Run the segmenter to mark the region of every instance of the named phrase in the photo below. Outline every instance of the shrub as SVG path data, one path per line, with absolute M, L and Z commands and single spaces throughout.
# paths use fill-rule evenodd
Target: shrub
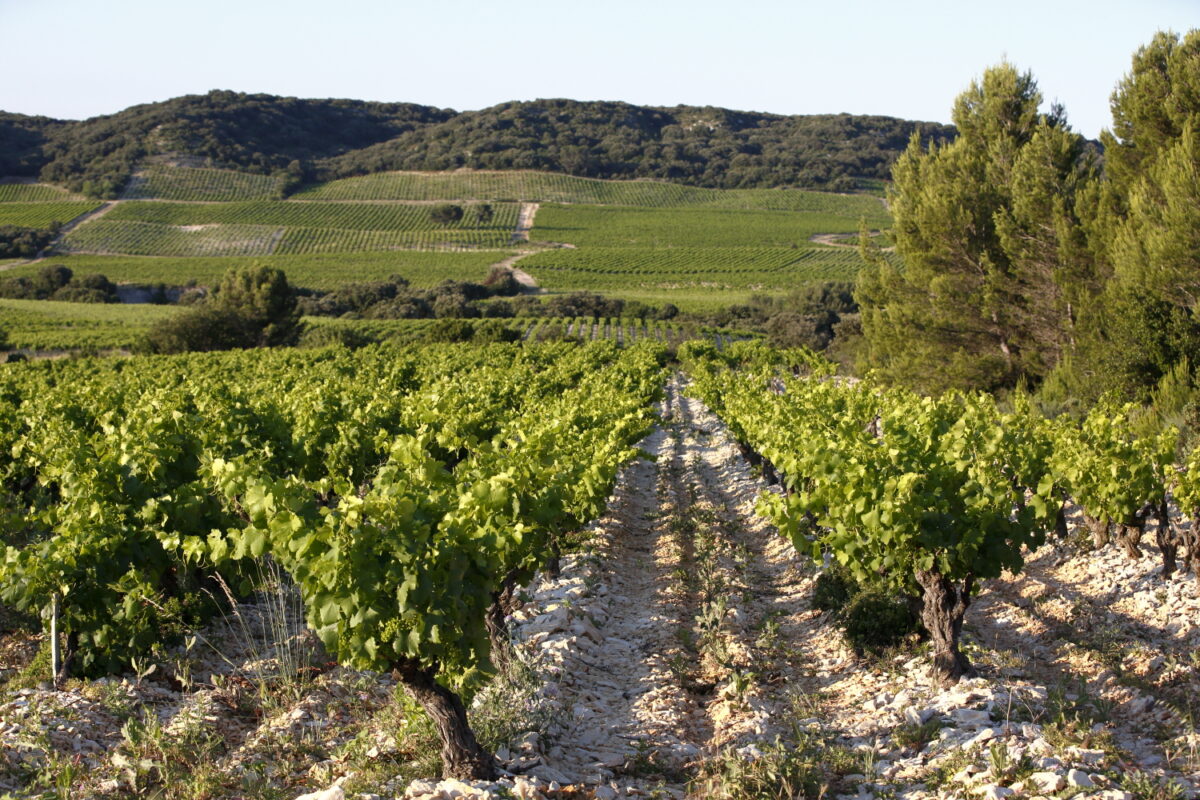
M 147 352 L 160 354 L 253 347 L 259 339 L 259 332 L 250 320 L 238 314 L 204 305 L 170 318 L 160 321 L 151 327 L 139 348 Z
M 67 286 L 55 292 L 52 297 L 53 300 L 63 302 L 90 303 L 103 303 L 116 302 L 114 297 L 98 289 L 88 288 L 77 286 Z
M 840 612 L 860 590 L 860 586 L 846 568 L 836 562 L 819 574 L 815 582 L 811 602 L 812 609 L 828 612 Z
M 464 217 L 464 211 L 462 207 L 454 204 L 445 203 L 433 206 L 430 211 L 430 219 L 434 222 L 440 225 L 447 226 L 459 221 Z
M 298 341 L 303 325 L 298 307 L 298 297 L 281 270 L 268 267 L 258 267 L 242 270 L 229 270 L 223 278 L 212 303 L 215 310 L 242 317 L 248 327 L 255 329 L 256 333 L 251 344 L 238 346 L 269 346 L 292 345 Z
M 898 598 L 878 589 L 868 589 L 857 594 L 845 608 L 839 620 L 845 639 L 859 656 L 868 653 L 877 654 L 889 648 L 900 645 L 906 637 L 919 630 L 919 622 L 904 598 Z

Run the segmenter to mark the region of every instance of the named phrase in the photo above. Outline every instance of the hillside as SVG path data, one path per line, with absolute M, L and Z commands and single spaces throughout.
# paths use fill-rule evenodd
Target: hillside
M 795 189 L 715 189 L 651 180 L 604 180 L 525 170 L 379 173 L 312 184 L 280 200 L 280 179 L 245 171 L 177 166 L 154 159 L 138 165 L 119 199 L 100 204 L 47 184 L 0 184 L 0 224 L 45 226 L 69 222 L 46 257 L 81 274 L 100 272 L 118 284 L 211 285 L 229 269 L 253 261 L 285 270 L 291 281 L 306 290 L 331 290 L 348 283 L 400 276 L 416 287 L 431 287 L 445 280 L 482 281 L 493 264 L 517 264 L 546 293 L 557 294 L 586 289 L 621 298 L 694 311 L 744 302 L 755 292 L 779 293 L 820 281 L 853 281 L 862 263 L 855 247 L 831 245 L 821 238 L 854 236 L 863 220 L 873 229 L 887 228 L 890 220 L 879 197 Z M 33 279 L 46 264 L 37 259 L 14 260 L 0 264 L 4 279 Z M 429 213 L 436 203 L 459 203 L 464 217 L 447 225 L 433 221 Z
M 797 186 L 844 190 L 882 180 L 914 131 L 929 137 L 950 138 L 954 130 L 948 126 L 876 116 L 829 115 L 787 116 L 705 107 L 648 108 L 624 103 L 545 100 L 506 103 L 478 111 L 459 112 L 412 104 L 293 98 L 216 91 L 137 106 L 79 122 L 0 112 L 0 175 L 36 177 L 99 197 L 116 197 L 137 165 L 152 156 L 166 156 L 262 174 L 287 174 L 291 187 L 316 179 L 331 179 L 392 170 L 533 169 L 602 178 L 654 178 L 707 187 L 734 188 Z

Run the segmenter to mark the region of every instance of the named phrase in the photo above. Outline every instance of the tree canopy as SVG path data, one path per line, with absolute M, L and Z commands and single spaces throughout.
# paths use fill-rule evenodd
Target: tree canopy
M 1073 332 L 1073 306 L 1092 273 L 1079 217 L 1080 198 L 1097 174 L 1096 160 L 1083 137 L 1070 131 L 1060 106 L 1041 112 L 1042 96 L 1031 74 L 1004 63 L 989 69 L 956 100 L 952 118 L 961 135 L 951 143 L 925 143 L 916 134 L 895 166 L 889 200 L 894 219 L 893 237 L 904 267 L 898 269 L 879 257 L 860 279 L 858 294 L 867 346 L 865 361 L 891 378 L 932 392 L 955 386 L 990 389 L 1014 384 L 1021 375 L 1040 377 L 1051 367 Z

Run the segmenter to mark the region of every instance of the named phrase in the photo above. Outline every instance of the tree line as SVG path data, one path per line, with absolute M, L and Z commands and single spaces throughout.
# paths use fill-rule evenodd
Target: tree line
M 1043 97 L 1033 76 L 1006 62 L 989 69 L 956 99 L 952 118 L 959 135 L 952 143 L 915 135 L 893 169 L 889 201 L 895 223 L 891 235 L 903 266 L 891 266 L 864 235 L 861 250 L 870 265 L 860 276 L 855 295 L 861 309 L 860 369 L 875 369 L 885 378 L 932 394 L 950 388 L 1005 390 L 1024 384 L 1040 388 L 1046 399 L 1094 401 L 1107 391 L 1132 400 L 1146 400 L 1177 364 L 1190 376 L 1200 349 L 1200 98 L 1200 30 L 1181 36 L 1162 32 L 1133 56 L 1131 71 L 1118 83 L 1110 101 L 1114 126 L 1101 135 L 1102 152 L 1070 128 L 1062 106 L 1043 107 Z

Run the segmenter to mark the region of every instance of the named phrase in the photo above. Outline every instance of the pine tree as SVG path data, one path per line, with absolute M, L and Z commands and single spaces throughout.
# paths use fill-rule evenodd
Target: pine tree
M 960 136 L 950 144 L 925 148 L 916 136 L 895 165 L 889 200 L 894 219 L 893 236 L 902 267 L 879 263 L 863 271 L 857 294 L 866 342 L 863 367 L 876 368 L 888 379 L 931 392 L 957 386 L 989 389 L 1014 385 L 1021 376 L 1040 377 L 1072 335 L 1072 307 L 1094 282 L 1076 206 L 1095 176 L 1095 166 L 1082 138 L 1069 131 L 1061 106 L 1041 113 L 1042 97 L 1031 74 L 1004 63 L 990 69 L 956 100 L 953 117 Z
M 1111 100 L 1114 127 L 1100 136 L 1105 148 L 1105 179 L 1089 229 L 1091 246 L 1107 279 L 1104 294 L 1091 310 L 1081 369 L 1096 392 L 1112 388 L 1131 398 L 1142 398 L 1182 358 L 1195 354 L 1200 340 L 1200 31 L 1194 30 L 1181 40 L 1175 33 L 1160 33 L 1133 56 L 1131 72 L 1120 82 Z

